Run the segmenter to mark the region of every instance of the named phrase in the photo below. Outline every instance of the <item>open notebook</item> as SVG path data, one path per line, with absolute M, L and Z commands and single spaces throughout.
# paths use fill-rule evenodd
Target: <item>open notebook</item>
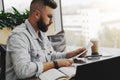
M 49 70 L 42 73 L 39 77 L 41 80 L 68 80 L 74 76 L 75 76 L 76 70 L 76 68 L 74 67 L 62 67 L 58 69 L 56 69 L 54 68 Z

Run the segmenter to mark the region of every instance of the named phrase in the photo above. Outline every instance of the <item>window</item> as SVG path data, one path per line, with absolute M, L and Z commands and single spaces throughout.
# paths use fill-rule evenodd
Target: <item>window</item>
M 99 44 L 100 48 L 108 49 L 108 50 L 112 48 L 113 49 L 120 49 L 120 33 L 119 35 L 120 29 L 120 1 L 118 0 L 76 0 L 78 1 L 72 0 L 61 0 L 62 4 L 62 8 L 63 22 L 63 27 L 65 31 L 66 35 L 66 39 L 67 45 L 69 48 L 74 49 L 75 47 L 84 46 L 90 39 L 95 38 L 99 39 Z
M 0 10 L 3 10 L 3 0 L 0 0 Z
M 29 11 L 30 2 L 33 0 L 19 0 L 21 1 L 15 0 L 4 0 L 4 5 L 5 11 L 9 11 L 7 12 L 11 11 L 12 7 L 14 7 L 20 11 L 21 12 L 25 11 L 25 9 L 28 9 Z
M 53 12 L 54 17 L 53 15 L 53 21 L 54 21 L 52 25 L 50 27 L 48 33 L 47 31 L 48 35 L 52 35 L 56 33 L 61 31 L 63 29 L 62 26 L 61 18 L 61 14 L 60 10 L 61 12 L 60 7 L 61 7 L 60 0 L 56 0 L 56 1 L 58 4 L 57 10 L 56 8 Z M 22 13 L 24 10 L 25 12 L 25 9 L 29 10 L 29 7 L 32 0 L 19 0 L 21 1 L 15 0 L 10 1 L 12 0 L 4 0 L 4 3 L 5 11 L 10 12 L 8 11 L 12 11 L 12 7 L 14 7 Z

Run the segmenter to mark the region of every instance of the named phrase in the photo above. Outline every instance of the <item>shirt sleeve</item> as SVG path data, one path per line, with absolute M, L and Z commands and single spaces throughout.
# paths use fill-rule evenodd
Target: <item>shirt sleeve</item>
M 54 60 L 59 59 L 64 59 L 66 57 L 67 53 L 65 52 L 59 52 L 53 51 L 52 58 L 50 59 Z
M 32 62 L 31 59 L 28 49 L 29 48 L 29 44 L 26 36 L 24 35 L 19 34 L 15 34 L 11 36 L 10 36 L 8 40 L 7 49 L 7 53 L 11 55 L 11 57 L 10 55 L 12 61 L 13 67 L 17 76 L 21 79 L 31 77 L 36 75 L 37 77 L 41 72 L 42 74 L 43 68 L 43 63 L 41 62 Z

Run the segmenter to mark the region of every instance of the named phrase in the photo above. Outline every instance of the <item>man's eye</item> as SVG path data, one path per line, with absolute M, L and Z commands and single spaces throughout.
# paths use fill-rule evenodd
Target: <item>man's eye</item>
M 52 15 L 48 15 L 49 19 L 50 18 L 54 17 Z

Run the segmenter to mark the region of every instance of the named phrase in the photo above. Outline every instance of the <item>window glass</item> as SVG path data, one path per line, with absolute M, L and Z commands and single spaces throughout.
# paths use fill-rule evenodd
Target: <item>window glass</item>
M 62 8 L 63 24 L 64 27 L 63 27 L 66 33 L 66 38 L 67 46 L 74 50 L 75 46 L 79 47 L 80 46 L 84 46 L 89 40 L 94 38 L 99 40 L 99 46 L 102 48 L 111 49 L 119 49 L 120 47 L 120 12 L 120 1 L 118 0 L 61 0 L 62 4 Z
M 14 7 L 20 11 L 21 12 L 25 11 L 25 9 L 29 9 L 30 3 L 32 0 L 19 0 L 21 1 L 15 0 L 4 0 L 4 5 L 5 11 L 11 11 L 12 7 Z

